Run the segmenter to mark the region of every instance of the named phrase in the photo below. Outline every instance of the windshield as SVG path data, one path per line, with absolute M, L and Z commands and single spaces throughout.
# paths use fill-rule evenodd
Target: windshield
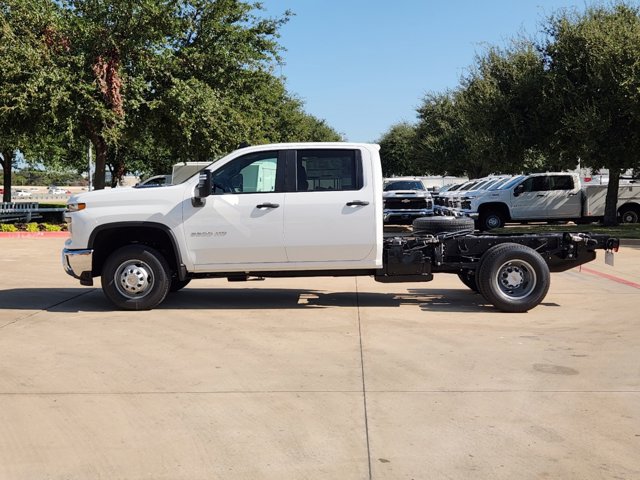
M 425 190 L 424 186 L 421 181 L 413 180 L 411 181 L 395 181 L 387 183 L 384 187 L 384 191 L 405 190 Z
M 511 177 L 507 177 L 501 179 L 486 189 L 492 191 L 500 188 L 507 182 L 511 179 Z
M 509 189 L 525 177 L 524 175 L 520 175 L 518 176 L 513 178 L 508 182 L 499 188 L 500 190 Z

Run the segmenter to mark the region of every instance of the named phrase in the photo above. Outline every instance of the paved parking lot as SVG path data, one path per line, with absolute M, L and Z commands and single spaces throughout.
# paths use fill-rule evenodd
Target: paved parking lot
M 640 479 L 640 249 L 622 248 L 612 269 L 600 258 L 586 268 L 552 275 L 552 287 L 543 304 L 526 314 L 500 314 L 451 276 L 441 275 L 429 284 L 378 284 L 367 278 L 272 279 L 243 283 L 209 280 L 196 281 L 152 312 L 115 312 L 97 288 L 81 287 L 61 270 L 58 258 L 63 239 L 0 239 L 0 479 L 208 479 L 573 479 Z

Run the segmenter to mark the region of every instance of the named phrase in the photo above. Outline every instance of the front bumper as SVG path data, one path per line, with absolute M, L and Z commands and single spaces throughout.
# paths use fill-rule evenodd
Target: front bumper
M 67 274 L 79 280 L 82 285 L 89 286 L 93 286 L 92 265 L 92 260 L 93 250 L 89 249 L 77 250 L 73 250 L 64 248 L 62 252 L 62 264 Z
M 417 218 L 434 215 L 433 209 L 408 210 L 396 209 L 398 210 L 390 209 L 385 209 L 383 212 L 383 217 L 384 223 L 401 222 L 411 222 Z

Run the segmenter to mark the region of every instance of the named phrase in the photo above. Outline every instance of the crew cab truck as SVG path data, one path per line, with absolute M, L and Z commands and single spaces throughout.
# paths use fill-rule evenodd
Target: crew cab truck
M 578 173 L 538 173 L 516 177 L 499 188 L 485 191 L 475 196 L 462 196 L 460 208 L 451 213 L 467 216 L 476 220 L 478 229 L 485 231 L 501 227 L 508 221 L 520 222 L 535 221 L 574 221 L 578 223 L 586 223 L 600 220 L 604 215 L 607 185 L 582 185 Z M 617 211 L 622 222 L 636 223 L 640 214 L 640 185 L 621 185 L 619 189 Z
M 224 157 L 181 184 L 155 189 L 126 188 L 90 192 L 72 196 L 68 201 L 66 217 L 71 235 L 62 252 L 63 268 L 84 285 L 92 285 L 94 277 L 100 277 L 104 294 L 118 307 L 131 310 L 150 309 L 160 304 L 169 293 L 182 289 L 191 279 L 219 277 L 238 282 L 254 277 L 371 276 L 381 282 L 422 282 L 431 280 L 435 273 L 457 274 L 466 285 L 479 292 L 501 311 L 524 312 L 540 303 L 548 292 L 550 271 L 562 271 L 595 259 L 597 249 L 616 250 L 618 241 L 605 235 L 574 234 L 506 235 L 474 234 L 471 218 L 427 217 L 414 220 L 414 232 L 408 237 L 383 237 L 382 175 L 377 145 L 341 143 L 301 143 L 265 145 L 240 149 Z

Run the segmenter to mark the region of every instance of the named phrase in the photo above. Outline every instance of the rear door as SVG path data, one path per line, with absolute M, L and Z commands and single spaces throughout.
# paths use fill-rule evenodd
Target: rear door
M 324 148 L 291 151 L 287 170 L 289 181 L 285 196 L 284 235 L 287 258 L 291 262 L 338 262 L 361 261 L 364 267 L 370 259 L 375 266 L 376 247 L 376 202 L 380 203 L 382 199 L 374 199 L 371 167 L 369 158 L 364 159 L 360 149 Z

